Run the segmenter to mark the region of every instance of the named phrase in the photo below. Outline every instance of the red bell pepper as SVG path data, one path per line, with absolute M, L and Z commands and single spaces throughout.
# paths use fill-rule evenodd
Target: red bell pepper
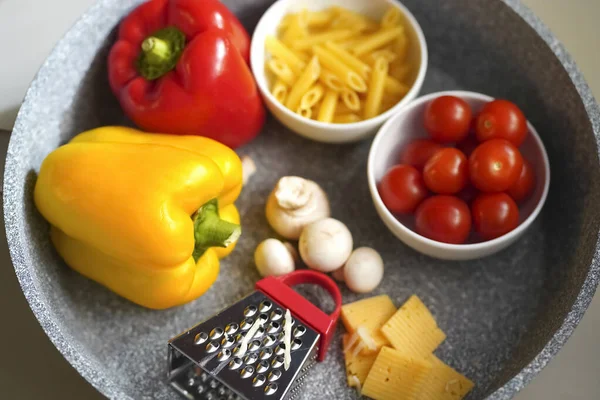
M 233 148 L 243 145 L 252 139 L 260 132 L 265 120 L 265 111 L 259 93 L 248 64 L 249 52 L 249 37 L 238 19 L 218 0 L 150 0 L 134 9 L 120 24 L 117 41 L 111 49 L 108 60 L 109 82 L 125 113 L 133 122 L 146 131 L 176 134 L 191 134 L 209 137 Z

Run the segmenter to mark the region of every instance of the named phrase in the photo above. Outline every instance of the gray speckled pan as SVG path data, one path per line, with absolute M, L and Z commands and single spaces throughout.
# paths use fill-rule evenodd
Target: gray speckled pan
M 252 264 L 252 252 L 257 242 L 273 234 L 264 219 L 264 199 L 280 175 L 297 174 L 319 181 L 330 195 L 336 217 L 349 224 L 358 245 L 374 246 L 381 251 L 387 265 L 386 279 L 375 293 L 388 293 L 398 305 L 415 292 L 428 304 L 448 337 L 436 354 L 477 382 L 470 398 L 509 399 L 533 378 L 561 348 L 579 322 L 597 287 L 599 272 L 598 232 L 600 224 L 600 170 L 598 158 L 599 109 L 580 73 L 565 50 L 535 16 L 517 1 L 405 1 L 423 27 L 429 45 L 430 65 L 423 92 L 451 89 L 471 90 L 517 101 L 540 133 L 550 156 L 553 179 L 544 211 L 522 240 L 494 257 L 472 262 L 445 262 L 427 258 L 402 245 L 385 228 L 372 207 L 366 180 L 366 161 L 370 140 L 354 145 L 330 146 L 307 141 L 291 134 L 271 119 L 260 137 L 239 152 L 253 156 L 259 171 L 244 190 L 239 202 L 245 234 L 234 254 L 223 262 L 219 280 L 206 295 L 189 305 L 166 311 L 151 311 L 139 308 L 69 270 L 57 256 L 48 239 L 48 226 L 33 206 L 32 190 L 40 163 L 45 155 L 76 133 L 99 125 L 127 123 L 108 88 L 105 59 L 119 19 L 135 4 L 134 0 L 99 0 L 65 36 L 42 67 L 26 97 L 11 138 L 5 174 L 4 199 L 7 235 L 14 266 L 28 301 L 47 334 L 72 365 L 103 394 L 114 399 L 173 399 L 177 397 L 165 383 L 166 340 L 251 291 L 258 277 Z M 356 395 L 345 386 L 339 330 L 327 359 L 310 373 L 302 399 L 352 398 Z M 271 0 L 224 0 L 252 28 Z M 345 302 L 360 298 L 344 290 Z

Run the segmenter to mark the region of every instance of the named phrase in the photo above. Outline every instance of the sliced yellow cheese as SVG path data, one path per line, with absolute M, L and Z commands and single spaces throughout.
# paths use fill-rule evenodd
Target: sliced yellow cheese
M 428 358 L 432 365 L 432 369 L 426 384 L 424 385 L 418 398 L 420 400 L 461 400 L 471 391 L 474 386 L 473 382 L 443 362 L 433 355 Z
M 382 347 L 364 383 L 361 394 L 376 400 L 417 400 L 419 394 L 428 380 L 432 367 L 432 363 L 422 358 L 415 358 L 408 356 L 403 353 L 389 347 Z
M 354 354 L 354 352 L 350 350 L 351 351 L 344 351 L 344 355 L 348 385 L 348 386 L 353 387 L 362 386 L 376 358 L 378 353 L 364 354 Z M 344 350 L 347 346 L 350 339 L 350 334 L 345 334 L 342 339 L 343 346 Z
M 444 332 L 439 329 L 435 320 L 427 308 L 417 296 L 413 295 L 409 299 L 381 328 L 381 332 L 394 348 L 401 351 L 405 354 L 417 358 L 426 358 L 445 340 L 446 336 Z
M 380 329 L 385 322 L 396 312 L 396 308 L 388 295 L 380 295 L 350 303 L 342 306 L 341 315 L 343 323 L 347 331 L 352 333 L 361 325 L 373 340 L 377 347 L 375 351 L 381 347 L 388 344 L 388 340 L 381 334 Z M 366 353 L 370 352 L 365 349 L 362 353 Z

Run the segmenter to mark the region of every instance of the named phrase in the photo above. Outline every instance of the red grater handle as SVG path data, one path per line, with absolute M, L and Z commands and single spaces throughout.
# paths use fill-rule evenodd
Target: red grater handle
M 278 277 L 267 277 L 257 282 L 256 288 L 260 290 L 291 311 L 302 321 L 320 334 L 320 341 L 318 359 L 320 361 L 324 360 L 327 349 L 333 337 L 337 321 L 341 310 L 342 302 L 342 298 L 341 293 L 336 283 L 329 277 L 322 273 L 310 270 L 298 270 L 291 273 Z M 300 284 L 314 284 L 319 286 L 328 291 L 335 303 L 335 310 L 329 315 L 328 315 L 290 287 Z

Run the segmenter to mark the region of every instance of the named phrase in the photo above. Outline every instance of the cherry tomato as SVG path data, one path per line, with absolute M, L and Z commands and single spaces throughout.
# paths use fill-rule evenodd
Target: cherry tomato
M 467 184 L 469 179 L 468 172 L 468 161 L 464 154 L 459 150 L 455 148 L 444 148 L 433 155 L 426 164 L 423 170 L 423 176 L 426 186 L 432 191 L 439 194 L 455 194 L 462 190 Z
M 520 153 L 516 147 L 508 141 L 504 139 L 492 139 L 479 145 L 471 155 L 469 159 L 469 171 L 471 181 L 476 188 L 484 192 L 499 192 L 504 191 L 511 187 L 518 179 L 523 166 L 523 159 Z
M 466 139 L 458 143 L 457 142 L 456 148 L 460 150 L 464 153 L 466 157 L 469 157 L 475 149 L 479 144 L 474 134 L 469 134 Z
M 523 166 L 520 173 L 519 177 L 515 183 L 508 189 L 508 193 L 516 202 L 520 202 L 526 199 L 531 193 L 534 187 L 535 183 L 535 174 L 531 165 L 531 164 L 524 159 Z
M 438 151 L 443 148 L 440 144 L 428 139 L 417 139 L 408 144 L 401 153 L 400 162 L 403 164 L 411 165 L 420 170 L 422 170 L 427 161 Z
M 442 195 L 437 195 L 429 198 L 423 201 L 416 210 L 416 229 L 417 233 L 430 239 L 446 243 L 455 244 L 461 244 L 465 242 L 469 235 L 471 228 L 471 215 L 469 208 L 465 202 L 454 196 Z
M 477 117 L 476 128 L 476 133 L 477 139 L 481 142 L 497 138 L 502 138 L 509 141 L 518 147 L 522 144 L 526 137 L 528 131 L 526 118 L 521 110 L 512 102 L 505 100 L 493 100 L 485 105 Z
M 392 213 L 412 213 L 421 201 L 427 196 L 428 192 L 426 187 L 423 181 L 421 173 L 414 167 L 407 165 L 398 165 L 391 168 L 382 179 L 379 185 L 378 190 L 383 202 Z
M 517 227 L 519 223 L 519 211 L 517 205 L 511 197 L 505 193 L 482 193 L 472 202 L 472 210 L 473 222 L 475 230 L 483 239 L 490 240 L 503 235 L 511 231 Z
M 470 106 L 463 100 L 454 96 L 440 96 L 429 103 L 425 109 L 424 120 L 425 127 L 435 141 L 445 143 L 462 141 L 468 134 L 472 116 L 472 112 Z

